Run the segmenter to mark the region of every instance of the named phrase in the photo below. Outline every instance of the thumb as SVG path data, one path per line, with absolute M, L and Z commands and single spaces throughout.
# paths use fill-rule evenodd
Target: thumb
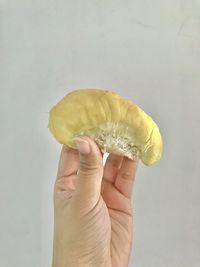
M 75 202 L 81 209 L 85 207 L 89 208 L 90 205 L 91 209 L 98 201 L 100 196 L 101 188 L 101 184 L 103 173 L 103 160 L 102 155 L 97 145 L 93 140 L 88 137 L 76 137 L 74 141 L 79 152 L 80 163 L 78 172 L 77 176 L 76 189 L 73 197 Z

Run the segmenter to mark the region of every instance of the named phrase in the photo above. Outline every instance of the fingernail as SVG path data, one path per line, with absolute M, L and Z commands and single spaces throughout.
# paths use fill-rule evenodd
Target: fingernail
M 75 139 L 74 137 L 74 141 L 78 149 L 81 154 L 89 154 L 90 152 L 90 148 L 89 143 L 85 140 L 81 139 L 83 138 L 76 137 Z

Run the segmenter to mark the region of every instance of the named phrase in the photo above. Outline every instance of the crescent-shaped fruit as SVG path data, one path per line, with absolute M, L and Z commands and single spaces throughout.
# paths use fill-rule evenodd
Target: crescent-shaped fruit
M 149 165 L 153 164 L 161 158 L 163 146 L 162 138 L 158 127 L 151 117 L 144 112 L 140 107 L 130 101 L 123 98 L 117 94 L 110 90 L 92 89 L 79 89 L 69 93 L 50 110 L 49 115 L 49 122 L 48 126 L 53 135 L 59 143 L 67 145 L 72 148 L 76 148 L 73 139 L 78 136 L 88 136 L 94 139 L 99 146 L 102 152 L 106 152 L 125 156 L 131 159 L 141 159 L 144 164 Z

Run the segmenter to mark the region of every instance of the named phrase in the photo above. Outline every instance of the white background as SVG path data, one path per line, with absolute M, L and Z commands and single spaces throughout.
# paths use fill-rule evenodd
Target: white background
M 161 161 L 150 168 L 140 164 L 135 185 L 133 198 L 134 212 L 134 244 L 131 257 L 130 267 L 200 267 L 200 261 L 200 87 L 200 0 L 130 0 L 126 1 L 112 0 L 57 0 L 0 0 L 0 125 L 0 240 L 0 266 L 5 267 L 51 267 L 53 214 L 52 190 L 61 146 L 54 139 L 47 128 L 48 112 L 66 93 L 77 88 L 96 88 L 111 89 L 136 103 L 152 116 L 160 127 L 164 140 L 164 153 Z

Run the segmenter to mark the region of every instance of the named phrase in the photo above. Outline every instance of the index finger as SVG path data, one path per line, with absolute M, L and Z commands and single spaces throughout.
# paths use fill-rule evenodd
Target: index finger
M 77 150 L 67 147 L 69 146 L 63 145 L 61 152 L 58 167 L 57 176 L 56 180 L 57 179 L 70 176 L 77 173 L 79 166 L 79 155 Z
M 125 196 L 130 199 L 132 194 L 132 189 L 135 178 L 136 173 L 138 164 L 138 160 L 133 160 L 129 159 L 126 157 L 124 157 L 123 160 L 121 167 L 118 173 L 117 177 L 115 181 L 115 187 Z

